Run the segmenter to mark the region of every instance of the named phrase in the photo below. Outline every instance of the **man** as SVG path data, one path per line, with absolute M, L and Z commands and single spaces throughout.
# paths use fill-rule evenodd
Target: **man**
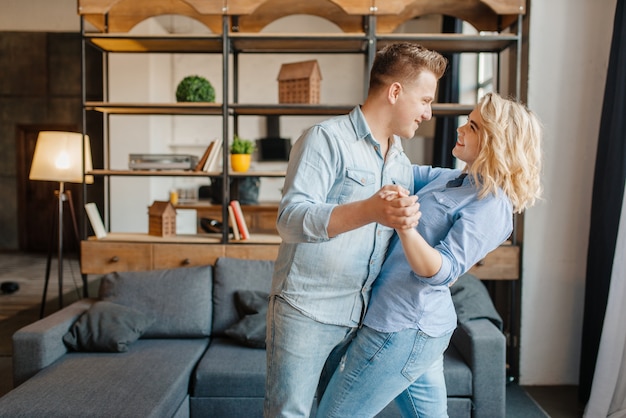
M 448 61 L 439 54 L 412 43 L 390 44 L 377 53 L 370 75 L 368 95 L 362 106 L 355 107 L 350 114 L 333 118 L 311 127 L 296 143 L 291 153 L 277 224 L 282 241 L 276 261 L 267 320 L 267 379 L 264 412 L 266 418 L 309 415 L 324 363 L 335 347 L 348 340 L 361 321 L 366 310 L 372 283 L 379 273 L 393 229 L 413 228 L 418 222 L 420 214 L 416 196 L 412 196 L 412 167 L 402 149 L 400 138 L 412 138 L 420 123 L 432 117 L 431 103 L 434 99 L 438 81 L 444 73 Z M 384 199 L 388 193 L 399 193 L 399 199 Z

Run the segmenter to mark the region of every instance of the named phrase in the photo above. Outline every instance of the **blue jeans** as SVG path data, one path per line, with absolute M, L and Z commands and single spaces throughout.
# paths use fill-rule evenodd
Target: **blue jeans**
M 331 379 L 318 407 L 318 416 L 323 418 L 338 417 L 373 417 L 395 398 L 403 417 L 447 417 L 447 395 L 443 371 L 443 354 L 447 347 L 452 333 L 436 338 L 430 337 L 419 330 L 409 329 L 393 333 L 382 333 L 364 326 L 357 333 Z
M 352 338 L 355 328 L 320 323 L 306 316 L 279 297 L 274 296 L 270 298 L 267 320 L 267 373 L 264 406 L 264 414 L 265 418 L 290 417 L 306 417 L 310 415 L 319 380 L 326 361 L 336 347 L 344 341 Z

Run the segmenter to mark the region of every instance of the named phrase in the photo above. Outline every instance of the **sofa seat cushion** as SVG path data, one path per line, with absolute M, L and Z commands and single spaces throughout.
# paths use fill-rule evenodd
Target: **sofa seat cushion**
M 147 271 L 113 272 L 102 277 L 99 292 L 100 299 L 136 309 L 155 319 L 154 323 L 147 329 L 141 338 L 194 338 L 210 336 L 212 317 L 212 265 Z
M 266 351 L 262 349 L 254 349 L 243 346 L 234 341 L 227 338 L 213 338 L 205 354 L 199 363 L 194 374 L 192 398 L 209 397 L 244 398 L 264 397 L 264 393 L 266 369 Z
M 188 395 L 189 382 L 195 366 L 208 344 L 208 338 L 197 339 L 137 340 L 125 353 L 92 353 L 72 352 L 0 398 L 0 408 L 3 416 L 80 417 L 159 417 L 173 416 Z
M 266 351 L 262 349 L 253 349 L 245 347 L 227 338 L 214 338 L 198 365 L 194 375 L 193 390 L 192 397 L 243 397 L 264 397 L 264 391 L 266 368 Z M 444 370 L 448 396 L 463 397 L 472 397 L 472 373 L 454 346 L 450 345 L 444 357 Z
M 471 397 L 473 394 L 473 379 L 472 372 L 455 347 L 451 344 L 446 351 L 444 358 L 444 375 L 446 383 L 447 393 L 449 397 Z

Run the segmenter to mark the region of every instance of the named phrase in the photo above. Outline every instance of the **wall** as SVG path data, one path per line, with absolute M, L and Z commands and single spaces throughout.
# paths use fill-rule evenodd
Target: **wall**
M 529 385 L 578 384 L 578 378 L 591 195 L 597 141 L 616 1 L 552 0 L 532 2 L 531 15 L 528 95 L 529 105 L 539 116 L 545 125 L 544 162 L 545 199 L 526 213 L 523 265 L 520 382 Z
M 582 0 L 533 1 L 531 13 L 529 72 L 529 104 L 543 121 L 546 130 L 545 151 L 545 199 L 527 212 L 525 226 L 525 248 L 523 261 L 521 359 L 521 384 L 530 385 L 577 384 L 582 314 L 592 177 L 614 10 L 616 0 L 601 0 L 594 2 Z M 18 1 L 3 1 L 0 30 L 59 30 L 60 23 L 64 24 L 63 30 L 76 30 L 75 0 L 49 0 L 29 1 L 27 6 Z M 37 5 L 46 12 L 33 14 L 30 7 Z M 62 12 L 56 20 L 48 17 Z

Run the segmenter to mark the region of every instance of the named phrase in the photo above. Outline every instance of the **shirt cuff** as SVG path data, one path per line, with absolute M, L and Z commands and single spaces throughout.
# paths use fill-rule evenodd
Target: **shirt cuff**
M 328 231 L 328 226 L 331 214 L 336 205 L 332 204 L 316 204 L 309 209 L 306 213 L 303 220 L 303 234 L 312 241 L 325 241 L 329 240 Z
M 445 257 L 442 257 L 442 264 L 439 271 L 434 275 L 430 277 L 425 277 L 418 275 L 414 272 L 412 273 L 416 278 L 425 283 L 432 286 L 438 286 L 447 285 L 458 278 L 454 277 L 451 277 L 452 270 L 450 260 Z

